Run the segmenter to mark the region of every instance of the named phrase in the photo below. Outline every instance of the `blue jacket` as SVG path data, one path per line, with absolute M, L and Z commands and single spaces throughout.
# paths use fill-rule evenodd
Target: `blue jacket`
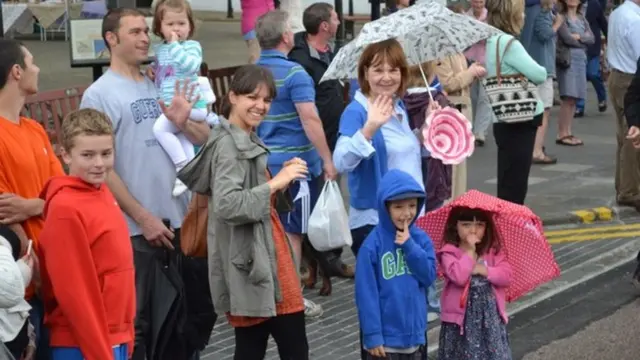
M 348 174 L 348 185 L 350 192 L 350 205 L 356 209 L 376 209 L 376 203 L 374 195 L 378 187 L 379 181 L 387 171 L 387 155 L 385 141 L 381 130 L 379 129 L 374 135 L 372 139 L 372 145 L 376 150 L 374 154 L 370 158 L 362 160 L 356 168 Z M 367 120 L 367 112 L 364 106 L 354 99 L 345 109 L 340 120 L 339 131 L 340 135 L 351 137 L 363 127 Z
M 431 240 L 423 231 L 416 227 L 414 219 L 409 228 L 410 238 L 402 245 L 395 244 L 396 229 L 387 211 L 386 200 L 403 193 L 424 193 L 420 185 L 407 173 L 395 169 L 390 171 L 382 178 L 378 192 L 378 201 L 379 223 L 371 232 L 364 242 L 358 253 L 356 266 L 355 295 L 364 348 L 369 349 L 381 346 L 404 349 L 422 345 L 426 343 L 425 333 L 427 324 L 426 290 L 436 278 L 436 261 Z M 419 201 L 418 210 L 424 205 L 424 196 Z

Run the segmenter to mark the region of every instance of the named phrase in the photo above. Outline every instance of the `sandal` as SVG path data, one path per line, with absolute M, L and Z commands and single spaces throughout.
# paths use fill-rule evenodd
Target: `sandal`
M 568 135 L 563 137 L 556 139 L 556 144 L 564 146 L 581 146 L 585 144 L 579 139 L 572 135 Z
M 557 162 L 557 158 L 545 154 L 544 153 L 542 157 L 538 157 L 534 156 L 532 159 L 532 164 L 545 165 L 549 165 L 556 164 Z

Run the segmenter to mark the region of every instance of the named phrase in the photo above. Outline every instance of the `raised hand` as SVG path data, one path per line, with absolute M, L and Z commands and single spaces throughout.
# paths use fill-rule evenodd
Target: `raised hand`
M 399 245 L 403 245 L 410 237 L 409 229 L 409 225 L 410 221 L 409 220 L 405 220 L 403 229 L 402 231 L 398 230 L 396 232 L 395 244 Z
M 384 95 L 380 95 L 368 103 L 367 120 L 363 129 L 363 133 L 369 140 L 381 126 L 388 122 L 392 115 L 394 110 L 392 97 Z

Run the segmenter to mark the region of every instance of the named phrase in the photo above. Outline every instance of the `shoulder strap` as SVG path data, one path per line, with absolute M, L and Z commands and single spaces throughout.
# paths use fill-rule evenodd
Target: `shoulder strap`
M 498 79 L 498 83 L 502 82 L 501 81 L 501 72 L 500 67 L 501 69 L 500 47 L 500 40 L 502 36 L 501 34 L 496 41 L 496 76 Z M 514 41 L 516 37 L 512 37 L 507 44 L 505 48 L 503 53 L 503 57 L 504 57 L 509 48 Z

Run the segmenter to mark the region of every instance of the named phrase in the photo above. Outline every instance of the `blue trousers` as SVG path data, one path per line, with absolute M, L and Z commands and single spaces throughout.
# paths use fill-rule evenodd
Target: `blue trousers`
M 79 348 L 54 347 L 51 348 L 52 360 L 85 360 Z M 113 348 L 113 352 L 114 360 L 128 360 L 127 351 L 127 345 L 120 345 L 120 346 Z
M 596 92 L 598 101 L 599 103 L 607 100 L 606 88 L 605 87 L 600 69 L 600 61 L 599 57 L 593 57 L 588 60 L 587 67 L 587 80 L 591 82 Z M 585 99 L 578 99 L 576 106 L 576 112 L 584 112 L 585 104 Z
M 48 329 L 43 325 L 44 315 L 44 310 L 42 302 L 39 298 L 33 297 L 28 303 L 33 307 L 30 311 L 30 319 L 32 324 L 33 324 L 36 337 L 37 350 L 36 351 L 35 360 L 50 360 L 49 333 Z

